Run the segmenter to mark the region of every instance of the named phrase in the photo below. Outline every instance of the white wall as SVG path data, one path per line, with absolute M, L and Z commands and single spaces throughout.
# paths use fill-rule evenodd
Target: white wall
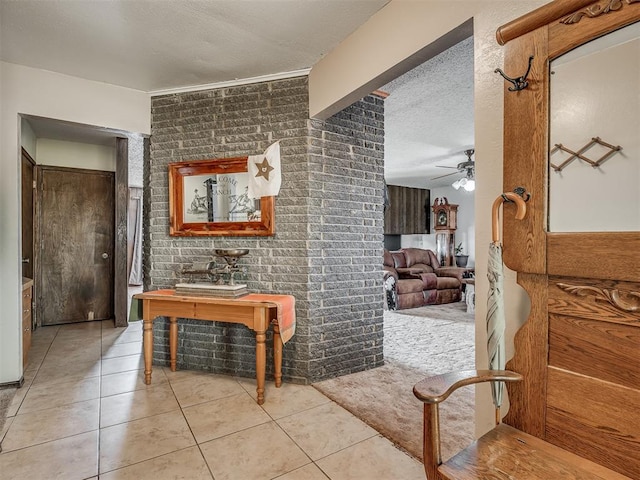
M 503 79 L 493 72 L 495 68 L 503 66 L 503 48 L 496 43 L 495 31 L 501 25 L 548 2 L 544 0 L 492 1 L 423 0 L 419 1 L 393 0 L 364 25 L 312 68 L 310 75 L 310 115 L 317 116 L 331 114 L 382 85 L 381 76 L 414 53 L 472 17 L 474 24 L 474 93 L 476 178 L 475 205 L 475 243 L 479 246 L 489 245 L 491 238 L 490 212 L 493 201 L 502 191 L 503 99 Z M 488 285 L 486 279 L 487 248 L 476 248 L 476 363 L 478 368 L 487 368 L 485 315 L 487 303 L 479 300 L 487 296 Z M 515 283 L 515 275 L 507 270 L 505 279 L 507 327 L 507 344 L 512 343 L 513 333 L 526 318 L 528 307 L 527 297 Z M 476 433 L 483 433 L 493 426 L 490 388 L 479 387 L 477 398 Z
M 116 151 L 115 146 L 109 146 L 89 144 L 65 141 L 43 138 L 38 138 L 36 143 L 37 161 L 38 165 L 45 165 L 94 170 L 111 171 L 116 171 Z
M 0 62 L 0 103 L 2 107 L 0 121 L 0 251 L 0 337 L 0 384 L 19 380 L 22 374 L 22 353 L 20 319 L 21 268 L 20 257 L 20 184 L 19 180 L 20 150 L 20 114 L 25 114 L 145 134 L 150 134 L 150 99 L 147 93 L 4 62 Z
M 549 231 L 558 232 L 609 231 L 640 231 L 640 119 L 640 37 L 640 22 L 586 45 L 569 53 L 552 62 L 550 110 L 550 145 L 561 144 L 576 152 L 596 137 L 612 145 L 620 145 L 622 149 L 596 168 L 581 160 L 575 159 L 560 172 L 550 171 Z M 582 155 L 596 161 L 611 150 L 603 146 L 596 145 Z M 559 165 L 570 157 L 569 153 L 558 151 L 551 156 L 551 163 Z M 624 42 L 612 48 L 611 43 L 613 36 Z M 611 86 L 611 79 L 615 79 L 615 87 Z M 628 38 L 633 35 L 637 36 L 633 41 Z

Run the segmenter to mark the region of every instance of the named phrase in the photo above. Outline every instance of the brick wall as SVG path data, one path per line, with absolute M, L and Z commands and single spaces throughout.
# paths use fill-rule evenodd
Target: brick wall
M 326 121 L 311 120 L 309 155 L 309 166 L 312 173 L 309 195 L 312 206 L 308 219 L 310 238 L 308 254 L 312 272 L 309 286 L 310 314 L 314 321 L 311 326 L 312 333 L 310 375 L 314 379 L 329 378 L 382 365 L 383 361 L 382 285 L 383 213 L 384 106 L 382 98 L 369 96 L 345 109 Z
M 283 377 L 286 381 L 306 383 L 368 368 L 382 363 L 382 273 L 383 103 L 378 97 L 369 97 L 325 122 L 308 119 L 307 79 L 303 77 L 213 90 L 152 98 L 152 129 L 149 164 L 145 165 L 145 259 L 145 289 L 170 288 L 183 278 L 178 272 L 193 263 L 211 261 L 214 248 L 248 248 L 251 252 L 239 261 L 249 269 L 243 280 L 253 292 L 293 294 L 296 299 L 297 331 L 284 348 Z M 215 237 L 189 238 L 169 236 L 167 163 L 173 162 L 259 154 L 275 141 L 280 139 L 283 181 L 275 206 L 275 237 Z M 178 368 L 196 369 L 247 376 L 255 376 L 254 334 L 242 325 L 179 319 Z M 154 364 L 168 364 L 168 322 L 158 318 L 154 327 Z M 267 374 L 272 374 L 270 334 L 267 339 Z

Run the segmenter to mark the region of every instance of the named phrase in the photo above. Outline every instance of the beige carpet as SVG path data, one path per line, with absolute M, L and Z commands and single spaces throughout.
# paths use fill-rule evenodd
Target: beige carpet
M 422 403 L 414 397 L 412 390 L 415 383 L 427 376 L 454 370 L 474 369 L 474 314 L 467 314 L 463 302 L 442 306 L 425 307 L 397 312 L 384 311 L 384 344 L 385 366 L 317 383 L 313 386 L 387 437 L 398 446 L 416 458 L 422 460 Z M 466 387 L 459 390 L 440 406 L 442 453 L 443 459 L 447 459 L 472 442 L 474 433 L 474 387 Z

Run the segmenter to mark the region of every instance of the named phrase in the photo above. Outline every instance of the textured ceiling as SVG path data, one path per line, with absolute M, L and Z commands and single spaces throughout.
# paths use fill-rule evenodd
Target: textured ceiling
M 430 180 L 435 177 L 452 173 L 457 170 L 439 168 L 438 166 L 454 167 L 459 163 L 468 160 L 463 151 L 474 146 L 473 81 L 474 77 L 473 50 L 473 38 L 470 37 L 380 88 L 390 95 L 385 101 L 385 177 L 388 184 L 427 188 L 449 185 L 465 175 L 457 174 L 438 180 Z
M 0 0 L 0 60 L 150 92 L 202 85 L 303 70 L 311 67 L 386 4 L 388 0 L 118 0 L 101 1 L 80 0 Z M 454 166 L 465 160 L 463 150 L 473 147 L 473 41 L 469 38 L 380 88 L 390 94 L 385 103 L 385 177 L 389 184 L 427 188 L 448 185 L 463 175 L 457 174 L 435 182 L 429 179 L 454 171 L 439 168 L 435 165 Z M 91 143 L 109 143 L 110 131 L 92 131 L 80 125 L 57 124 L 46 119 L 30 118 L 31 123 L 38 136 Z
M 146 91 L 150 91 L 206 84 L 292 71 L 309 68 L 385 5 L 388 0 L 149 0 L 70 1 L 56 0 L 0 0 L 0 58 L 5 61 Z

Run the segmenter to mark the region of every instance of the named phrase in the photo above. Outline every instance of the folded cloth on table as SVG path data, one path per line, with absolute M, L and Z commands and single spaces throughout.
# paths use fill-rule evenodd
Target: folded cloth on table
M 277 323 L 279 327 L 280 334 L 283 344 L 291 339 L 295 332 L 296 317 L 295 314 L 295 298 L 291 295 L 263 294 L 258 294 L 252 293 L 240 298 L 241 301 L 255 301 L 271 303 L 275 304 L 277 308 Z

